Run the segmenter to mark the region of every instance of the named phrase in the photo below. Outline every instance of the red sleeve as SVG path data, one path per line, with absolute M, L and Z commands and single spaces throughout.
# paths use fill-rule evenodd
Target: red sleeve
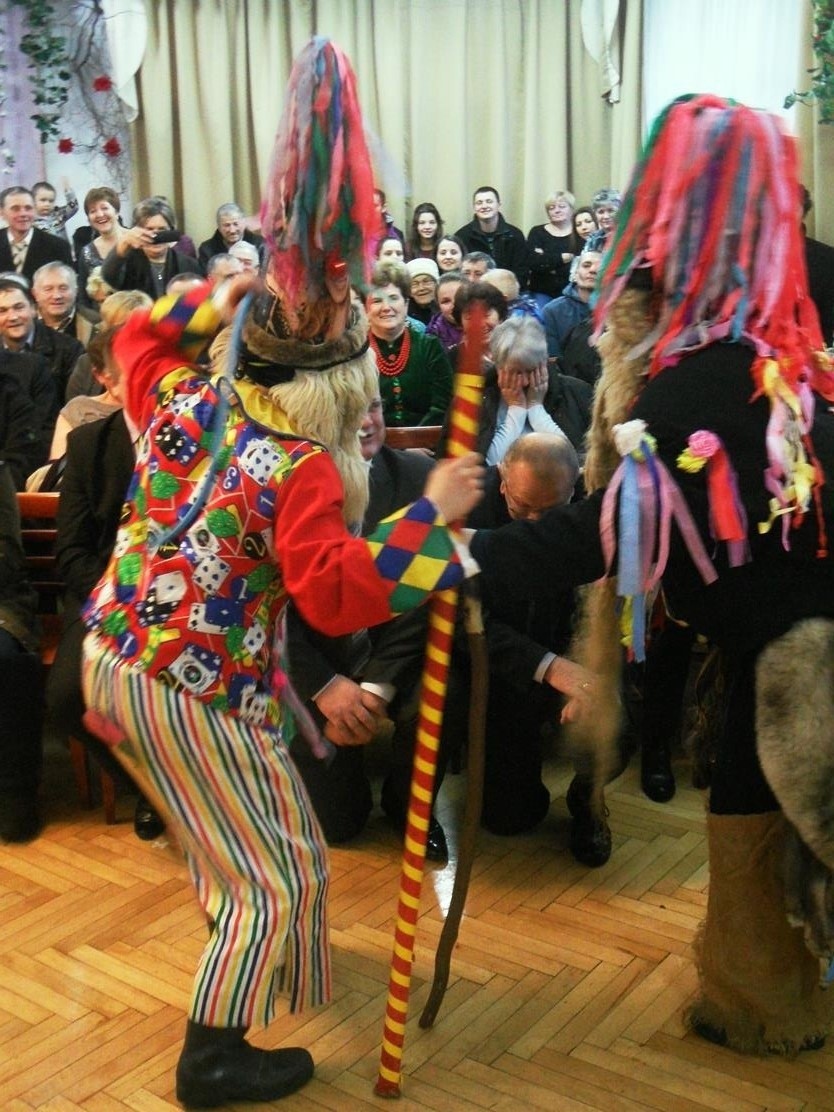
M 161 379 L 171 372 L 192 365 L 190 361 L 217 329 L 221 320 L 210 299 L 211 287 L 207 283 L 179 297 L 163 297 L 151 309 L 134 311 L 115 337 L 113 347 L 124 377 L 124 410 L 137 429 L 144 430 L 150 422 L 155 401 L 155 388 Z
M 276 517 L 275 548 L 285 587 L 305 621 L 328 636 L 338 636 L 386 621 L 392 614 L 389 604 L 390 587 L 377 571 L 370 549 L 363 539 L 351 536 L 343 522 L 341 480 L 330 456 L 321 452 L 305 458 L 279 488 Z

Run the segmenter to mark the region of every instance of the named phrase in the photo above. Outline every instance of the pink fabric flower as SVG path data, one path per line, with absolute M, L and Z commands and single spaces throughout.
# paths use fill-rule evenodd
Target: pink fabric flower
M 720 438 L 715 434 L 707 430 L 698 430 L 690 435 L 688 439 L 688 448 L 693 457 L 705 459 L 710 458 L 716 454 L 722 447 Z

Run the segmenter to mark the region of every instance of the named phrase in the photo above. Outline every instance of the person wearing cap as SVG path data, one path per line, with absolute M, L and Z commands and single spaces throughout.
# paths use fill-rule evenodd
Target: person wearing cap
M 328 1001 L 331 989 L 327 920 L 328 865 L 324 839 L 289 753 L 293 713 L 314 751 L 324 757 L 328 748 L 289 686 L 283 662 L 283 611 L 290 597 L 309 624 L 332 637 L 384 621 L 463 578 L 449 521 L 462 519 L 480 497 L 481 468 L 474 454 L 432 471 L 422 496 L 364 540 L 355 533 L 368 501 L 368 470 L 360 451 L 358 429 L 378 383 L 362 308 L 351 300 L 351 283 L 361 279 L 372 216 L 372 178 L 352 71 L 345 56 L 326 39 L 315 38 L 297 59 L 290 77 L 288 106 L 276 139 L 276 152 L 261 211 L 271 258 L 264 289 L 254 275 L 240 274 L 213 291 L 209 283 L 133 314 L 114 338 L 110 355 L 124 374 L 124 413 L 141 433 L 134 473 L 111 560 L 87 603 L 83 683 L 89 718 L 141 780 L 183 848 L 210 934 L 197 971 L 176 1078 L 177 1098 L 188 1107 L 279 1099 L 303 1085 L 313 1073 L 312 1056 L 301 1047 L 255 1048 L 245 1038 L 248 1028 L 272 1021 L 278 993 L 288 994 L 291 1011 Z M 352 152 L 308 179 L 311 129 Z M 193 363 L 200 351 L 247 293 L 254 297 L 214 345 L 215 373 L 207 376 Z M 318 189 L 311 210 L 323 224 L 293 224 L 309 181 Z M 323 196 L 339 196 L 343 211 L 325 207 Z
M 452 393 L 452 368 L 440 342 L 435 336 L 419 331 L 408 323 L 407 312 L 410 284 L 408 272 L 404 266 L 393 263 L 379 263 L 374 267 L 366 303 L 369 325 L 369 342 L 374 353 L 379 374 L 379 391 L 382 398 L 386 426 L 440 425 L 450 404 Z M 431 260 L 414 260 L 423 263 Z
M 590 713 L 578 715 L 576 743 L 595 765 L 598 786 L 607 778 L 619 725 L 621 638 L 638 661 L 644 657 L 644 614 L 659 582 L 672 618 L 687 623 L 718 649 L 717 684 L 711 692 L 708 836 L 710 879 L 706 919 L 695 943 L 699 993 L 686 1018 L 696 1035 L 747 1053 L 793 1055 L 822 1047 L 834 1010 L 832 993 L 823 991 L 834 943 L 830 913 L 834 856 L 829 790 L 834 762 L 830 733 L 834 627 L 834 490 L 834 374 L 808 290 L 796 205 L 798 154 L 780 119 L 707 94 L 672 101 L 654 124 L 632 179 L 602 265 L 595 319 L 602 360 L 584 475 L 588 497 L 573 506 L 555 509 L 536 522 L 475 535 L 470 546 L 490 589 L 520 598 L 542 598 L 576 584 L 599 581 L 587 596 L 587 633 L 579 642 L 579 660 L 594 671 Z M 588 800 L 598 815 L 606 813 L 600 786 Z
M 427 326 L 438 309 L 436 298 L 439 276 L 439 269 L 434 259 L 425 257 L 413 258 L 405 265 L 410 279 L 410 293 L 407 314 L 410 319 L 417 320 Z

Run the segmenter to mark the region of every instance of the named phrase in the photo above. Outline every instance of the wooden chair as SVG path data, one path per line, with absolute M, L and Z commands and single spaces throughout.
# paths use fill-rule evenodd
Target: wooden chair
M 398 427 L 386 426 L 386 443 L 390 448 L 399 449 L 420 448 L 434 450 L 439 441 L 443 426 L 437 425 L 431 426 L 408 426 Z
M 58 492 L 19 492 L 17 498 L 21 521 L 21 535 L 28 578 L 38 595 L 38 612 L 41 629 L 41 658 L 45 668 L 50 667 L 54 660 L 62 629 L 61 613 L 63 586 L 57 567 L 56 556 Z M 86 748 L 77 738 L 69 736 L 69 752 L 78 792 L 83 806 L 90 808 L 94 806 L 91 788 L 91 758 Z M 102 801 L 107 824 L 116 823 L 116 786 L 113 777 L 99 766 Z

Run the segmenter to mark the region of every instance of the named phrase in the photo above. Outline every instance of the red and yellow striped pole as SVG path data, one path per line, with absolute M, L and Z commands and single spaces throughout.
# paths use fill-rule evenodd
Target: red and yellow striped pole
M 415 939 L 437 760 L 441 732 L 457 606 L 457 588 L 437 593 L 429 602 L 429 625 L 422 681 L 411 788 L 406 827 L 402 869 L 379 1072 L 374 1092 L 379 1096 L 399 1097 L 402 1059 Z M 455 376 L 447 452 L 450 457 L 459 457 L 474 449 L 477 439 L 482 391 L 482 354 L 484 346 L 484 311 L 476 302 L 469 315 L 459 370 Z

